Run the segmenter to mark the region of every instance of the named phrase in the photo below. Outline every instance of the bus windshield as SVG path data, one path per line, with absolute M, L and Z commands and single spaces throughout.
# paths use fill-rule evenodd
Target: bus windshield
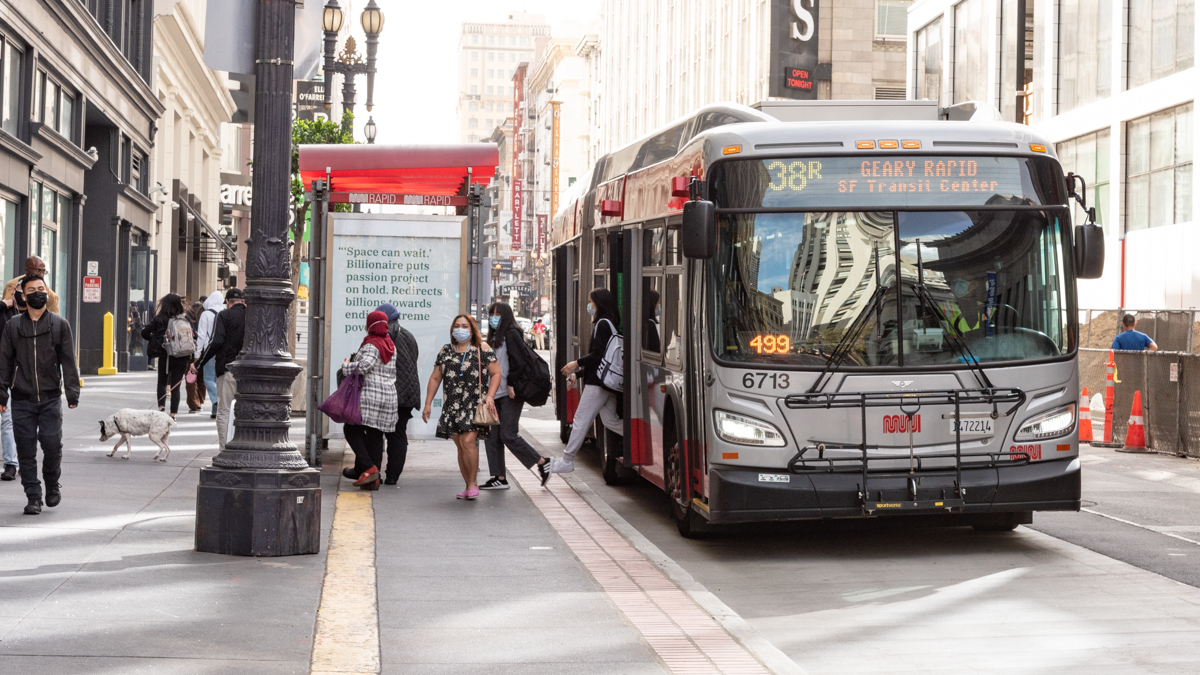
M 842 367 L 965 366 L 970 358 L 981 363 L 1051 358 L 1072 352 L 1075 345 L 1070 320 L 1072 278 L 1064 223 L 1054 213 L 1028 209 L 968 210 L 957 211 L 830 211 L 794 213 L 723 213 L 719 219 L 720 240 L 710 279 L 714 304 L 713 345 L 719 359 L 736 362 L 823 367 L 856 320 L 866 323 Z M 956 336 L 969 348 L 969 356 L 959 352 L 950 339 Z

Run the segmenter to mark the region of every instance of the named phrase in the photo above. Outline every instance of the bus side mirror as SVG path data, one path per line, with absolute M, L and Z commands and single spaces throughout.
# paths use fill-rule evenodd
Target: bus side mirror
M 701 200 L 689 200 L 683 205 L 682 224 L 683 253 L 685 257 L 692 259 L 711 259 L 716 251 L 717 235 L 715 205 L 711 201 Z
M 1104 235 L 1102 227 L 1092 224 L 1084 224 L 1075 227 L 1074 258 L 1077 279 L 1099 279 L 1102 275 L 1104 266 L 1105 246 Z

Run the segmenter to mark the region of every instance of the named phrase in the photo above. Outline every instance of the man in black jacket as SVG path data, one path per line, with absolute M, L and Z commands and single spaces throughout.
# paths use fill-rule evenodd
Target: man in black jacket
M 61 502 L 62 416 L 61 396 L 65 385 L 68 407 L 77 408 L 80 391 L 80 379 L 75 361 L 71 329 L 67 321 L 47 308 L 49 297 L 48 288 L 41 276 L 27 274 L 20 282 L 28 310 L 7 321 L 0 336 L 0 412 L 4 412 L 11 403 L 14 432 L 17 443 L 20 476 L 28 501 L 23 513 L 36 516 L 42 509 L 42 486 L 38 479 L 37 448 L 40 442 L 43 454 L 42 477 L 46 480 L 45 504 L 53 508 Z
M 216 421 L 219 448 L 223 452 L 228 436 L 230 411 L 236 394 L 236 381 L 232 372 L 227 369 L 228 364 L 236 360 L 243 347 L 246 308 L 243 293 L 239 288 L 230 288 L 224 297 L 227 308 L 219 313 L 215 319 L 213 333 L 208 345 L 199 359 L 191 367 L 192 372 L 202 371 L 208 361 L 215 358 L 215 369 L 217 377 L 217 396 L 218 404 Z

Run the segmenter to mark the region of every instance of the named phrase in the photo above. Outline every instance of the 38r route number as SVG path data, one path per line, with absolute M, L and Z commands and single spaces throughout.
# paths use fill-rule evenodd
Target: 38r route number
M 742 386 L 749 389 L 788 389 L 790 386 L 790 375 L 787 373 L 745 373 L 742 378 Z

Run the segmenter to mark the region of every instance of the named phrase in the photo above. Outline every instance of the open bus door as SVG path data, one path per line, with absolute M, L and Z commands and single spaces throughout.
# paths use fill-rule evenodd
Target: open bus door
M 631 376 L 631 364 L 635 362 L 631 350 L 637 345 L 631 329 L 634 306 L 632 301 L 635 281 L 629 272 L 637 238 L 629 235 L 629 231 L 609 230 L 603 238 L 609 264 L 606 286 L 616 298 L 621 318 L 621 331 L 625 342 L 623 371 L 626 391 L 621 401 L 623 422 L 623 437 L 608 430 L 598 418 L 595 423 L 595 436 L 601 452 L 604 478 L 609 485 L 625 484 L 633 480 L 637 475 L 632 468 L 635 463 L 631 445 L 624 440 L 631 438 L 631 414 L 634 409 L 630 393 L 634 381 Z
M 566 379 L 561 373 L 562 368 L 569 362 L 579 357 L 579 340 L 577 332 L 578 312 L 577 299 L 579 290 L 578 245 L 561 246 L 553 251 L 553 287 L 555 312 L 553 322 L 554 401 L 556 418 L 560 424 L 560 438 L 565 444 L 569 437 L 570 428 L 579 399 L 579 389 L 567 389 Z

